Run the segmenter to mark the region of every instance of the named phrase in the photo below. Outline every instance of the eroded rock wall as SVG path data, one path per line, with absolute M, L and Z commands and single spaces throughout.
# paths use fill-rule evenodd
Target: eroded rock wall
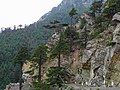
M 119 54 L 120 46 L 120 24 L 118 15 L 119 16 L 120 16 L 118 13 L 116 17 L 116 13 L 114 17 L 113 15 L 113 21 L 115 21 L 117 25 L 116 27 L 115 25 L 115 29 L 111 26 L 108 28 L 112 30 L 110 32 L 113 31 L 111 34 L 112 38 L 111 41 L 107 38 L 109 35 L 109 30 L 107 30 L 107 34 L 106 31 L 102 33 L 102 38 L 98 39 L 94 39 L 88 42 L 86 47 L 83 51 L 82 61 L 83 65 L 83 71 L 85 71 L 84 66 L 85 65 L 90 65 L 89 69 L 90 77 L 89 75 L 89 80 L 85 79 L 88 83 L 89 81 L 89 85 L 94 86 L 103 86 L 105 85 L 110 86 L 112 82 L 112 85 L 118 86 L 120 82 L 119 78 L 120 72 L 119 73 L 120 68 L 119 70 L 120 64 L 120 60 L 119 62 L 120 57 L 118 57 L 120 53 Z M 85 73 L 83 72 L 82 74 L 84 75 Z M 108 43 L 109 40 L 109 45 Z M 104 35 L 106 34 L 106 36 Z M 117 51 L 117 55 L 116 53 Z

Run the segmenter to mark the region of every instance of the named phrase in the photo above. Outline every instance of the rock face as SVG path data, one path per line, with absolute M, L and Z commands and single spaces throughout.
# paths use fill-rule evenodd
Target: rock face
M 87 42 L 87 44 L 86 48 L 82 50 L 82 55 L 80 59 L 79 57 L 81 53 L 79 49 L 75 47 L 77 47 L 77 45 L 73 45 L 75 50 L 71 54 L 70 56 L 65 56 L 61 55 L 61 66 L 65 66 L 70 73 L 72 76 L 72 74 L 76 76 L 74 77 L 69 77 L 72 78 L 70 82 L 74 82 L 77 84 L 95 86 L 120 86 L 120 49 L 120 25 L 119 15 L 117 18 L 113 17 L 113 21 L 117 20 L 117 26 L 114 27 L 110 26 L 109 29 L 102 33 L 102 38 L 97 39 L 93 39 Z M 58 40 L 60 35 L 57 33 L 56 33 L 49 39 L 49 43 L 48 43 L 50 47 L 55 45 Z M 54 59 L 54 60 L 43 65 L 44 69 L 45 69 L 52 66 L 56 66 L 56 59 Z M 82 16 L 87 18 L 89 24 L 86 25 L 90 26 L 93 23 L 89 16 L 85 15 Z M 25 84 L 24 87 L 25 88 L 29 85 Z M 108 44 L 108 40 L 109 42 L 111 44 Z M 89 28 L 89 29 L 91 28 L 87 27 L 85 28 Z M 89 31 L 91 32 L 90 29 Z M 108 32 L 113 32 L 111 33 Z M 82 66 L 82 71 L 81 69 Z M 26 88 L 25 90 L 27 90 Z
M 111 58 L 111 62 L 109 66 L 108 71 L 106 75 L 107 79 L 106 77 L 108 84 L 106 85 L 110 86 L 110 83 L 113 82 L 114 84 L 114 86 L 120 86 L 120 78 L 119 80 L 120 74 L 120 34 L 119 36 L 120 32 L 120 23 L 118 23 L 116 28 L 114 32 L 113 33 L 113 43 L 117 43 L 115 45 L 114 54 L 113 52 L 113 57 Z M 120 15 L 119 16 L 120 18 Z
M 88 80 L 84 78 L 86 80 L 84 81 L 90 82 L 88 83 L 92 86 L 102 86 L 106 85 L 107 86 L 111 86 L 111 84 L 112 82 L 112 85 L 119 86 L 120 84 L 120 78 L 119 80 L 120 74 L 120 67 L 119 69 L 120 65 L 120 56 L 119 58 L 120 50 L 120 23 L 118 21 L 120 21 L 120 14 L 118 13 L 113 16 L 113 21 L 117 19 L 117 25 L 113 33 L 112 32 L 113 39 L 112 37 L 111 45 L 104 44 L 104 42 L 106 42 L 105 38 L 99 39 L 95 39 L 91 41 L 90 40 L 87 44 L 87 46 L 85 50 L 83 50 L 82 62 L 83 64 L 83 73 L 81 74 L 85 74 L 84 71 L 87 69 L 84 69 L 85 65 L 90 67 L 87 70 L 89 73 L 88 77 L 89 75 L 89 80 Z
M 7 88 L 5 89 L 3 90 L 19 90 L 19 83 L 11 83 L 5 87 Z M 23 90 L 36 90 L 31 87 L 30 86 L 28 83 L 24 83 L 22 89 Z
M 118 24 L 114 32 L 113 33 L 113 42 L 114 42 L 118 44 L 120 43 L 120 24 Z
M 93 23 L 93 21 L 91 17 L 85 13 L 84 12 L 81 16 L 82 20 L 84 18 L 87 22 L 87 24 L 92 25 Z
M 56 31 L 48 41 L 48 45 L 49 49 L 53 47 L 59 39 L 60 38 L 60 34 L 57 32 Z
M 112 20 L 115 21 L 116 21 L 120 22 L 120 12 L 119 12 L 114 15 Z

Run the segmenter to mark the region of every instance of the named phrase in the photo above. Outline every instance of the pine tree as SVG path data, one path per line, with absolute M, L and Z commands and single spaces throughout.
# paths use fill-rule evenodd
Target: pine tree
M 87 30 L 86 25 L 87 22 L 84 17 L 82 20 L 81 18 L 81 22 L 83 22 L 83 26 L 82 24 L 81 28 L 82 26 L 82 30 L 80 34 L 80 42 L 81 48 L 86 48 L 88 40 L 89 34 L 89 30 Z
M 76 14 L 77 16 L 77 10 L 73 7 L 69 13 L 69 15 L 71 18 L 71 27 L 73 23 L 73 19 Z
M 81 32 L 81 36 L 80 40 L 81 38 L 81 43 L 80 43 L 82 48 L 86 48 L 88 40 L 89 32 L 86 27 L 85 25 L 84 30 L 85 31 Z
M 50 67 L 48 70 L 47 77 L 48 77 L 47 81 L 49 85 L 53 85 L 57 84 L 60 88 L 64 82 L 65 84 L 65 81 L 68 79 L 66 79 L 68 74 L 66 70 L 64 69 L 66 68 L 60 67 L 61 68 L 55 67 Z
M 79 33 L 75 31 L 76 30 L 72 27 L 68 27 L 65 31 L 65 33 L 64 31 L 67 42 L 69 44 L 70 50 L 69 48 L 70 52 L 73 51 L 72 48 L 74 40 L 80 39 L 79 38 Z
M 65 55 L 69 54 L 69 46 L 66 42 L 65 40 L 65 36 L 64 33 L 61 33 L 59 41 L 57 43 L 53 48 L 51 52 L 50 57 L 53 58 L 57 57 L 58 59 L 58 66 L 60 69 L 61 65 L 60 67 L 61 61 L 61 54 Z
M 104 13 L 106 13 L 109 18 L 112 18 L 115 13 L 120 12 L 120 7 L 119 9 L 120 5 L 120 0 L 108 0 L 108 4 L 106 9 L 105 7 Z
M 91 13 L 93 17 L 97 17 L 95 16 L 99 14 L 102 12 L 102 8 L 103 2 L 102 4 L 103 0 L 100 0 L 98 1 L 93 2 L 90 8 Z
M 38 49 L 37 47 L 33 53 L 32 57 L 32 61 L 37 63 L 39 68 L 38 81 L 41 81 L 41 66 L 47 59 L 47 46 L 43 45 L 39 45 L 41 46 L 38 46 Z
M 15 63 L 21 64 L 20 65 L 20 72 L 19 83 L 20 87 L 19 85 L 19 90 L 23 89 L 22 88 L 22 73 L 23 75 L 22 69 L 23 65 L 25 62 L 25 61 L 29 59 L 29 52 L 27 48 L 28 47 L 22 47 L 18 52 L 16 56 L 15 57 Z

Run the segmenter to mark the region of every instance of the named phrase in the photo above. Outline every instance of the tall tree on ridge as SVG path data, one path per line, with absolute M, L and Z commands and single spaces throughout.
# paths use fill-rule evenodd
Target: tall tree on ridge
M 22 69 L 23 65 L 25 62 L 25 61 L 29 59 L 29 53 L 27 47 L 22 47 L 18 52 L 16 56 L 15 57 L 15 63 L 21 64 L 20 65 L 20 71 L 19 84 L 19 90 L 23 89 L 22 88 L 22 73 L 23 75 Z
M 73 24 L 73 19 L 76 14 L 77 16 L 77 10 L 73 7 L 69 13 L 69 15 L 71 18 L 71 27 Z
M 60 38 L 56 45 L 55 44 L 55 48 L 54 46 L 51 52 L 50 57 L 55 58 L 57 55 L 58 61 L 58 68 L 62 67 L 60 66 L 61 64 L 61 54 L 65 55 L 69 54 L 69 46 L 66 42 L 65 40 L 65 36 L 64 33 L 61 33 Z
M 37 63 L 39 68 L 38 81 L 41 81 L 41 66 L 47 59 L 47 46 L 43 45 L 39 45 L 41 46 L 38 46 L 38 49 L 37 47 L 33 53 L 32 57 L 32 61 Z

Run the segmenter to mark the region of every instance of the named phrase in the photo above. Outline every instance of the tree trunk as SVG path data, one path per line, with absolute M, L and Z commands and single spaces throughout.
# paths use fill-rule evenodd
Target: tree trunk
M 22 90 L 22 73 L 23 75 L 22 69 L 23 63 L 21 61 L 20 66 L 20 72 L 19 85 L 19 90 Z
M 85 47 L 83 48 L 86 48 L 88 39 L 88 36 L 87 31 L 85 26 Z
M 73 17 L 71 17 L 71 28 L 73 24 Z
M 41 81 L 41 55 L 38 63 L 39 69 L 38 81 Z
M 58 57 L 58 68 L 60 68 L 60 63 L 61 57 L 60 56 L 60 52 L 59 50 Z
M 73 42 L 72 37 L 71 36 L 70 39 L 70 52 L 74 51 L 72 50 Z

